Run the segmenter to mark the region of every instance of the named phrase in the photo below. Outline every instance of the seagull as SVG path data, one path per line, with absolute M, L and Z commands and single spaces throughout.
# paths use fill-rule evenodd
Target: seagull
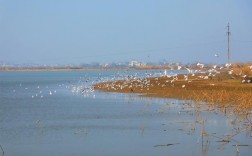
M 164 71 L 164 76 L 167 76 L 167 70 Z
M 198 63 L 197 62 L 197 66 L 200 66 L 200 68 L 204 68 L 204 64 Z
M 231 65 L 231 63 L 228 63 L 224 65 L 227 67 L 228 69 Z
M 193 72 L 192 71 L 191 69 L 187 68 L 186 68 L 189 73 Z
M 215 57 L 219 57 L 219 55 L 218 54 L 214 54 Z
M 185 82 L 186 81 L 188 80 L 188 75 L 184 75 Z
M 231 70 L 227 73 L 231 75 L 233 72 L 233 70 Z

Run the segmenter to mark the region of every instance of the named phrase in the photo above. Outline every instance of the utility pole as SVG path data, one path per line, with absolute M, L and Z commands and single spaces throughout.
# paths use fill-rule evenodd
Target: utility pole
M 230 31 L 230 27 L 228 22 L 227 30 L 228 29 L 227 33 L 228 37 L 228 63 L 230 66 L 230 33 L 231 35 Z

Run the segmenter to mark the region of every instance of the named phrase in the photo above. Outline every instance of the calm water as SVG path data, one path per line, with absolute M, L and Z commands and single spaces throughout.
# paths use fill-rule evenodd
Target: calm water
M 237 155 L 235 144 L 247 146 L 239 146 L 239 155 L 251 155 L 252 151 L 252 140 L 251 133 L 246 131 L 239 134 L 232 138 L 230 143 L 220 142 L 220 138 L 235 132 L 236 125 L 233 124 L 234 119 L 216 111 L 195 111 L 187 102 L 171 99 L 143 98 L 130 94 L 106 93 L 91 91 L 84 94 L 71 92 L 74 87 L 83 86 L 87 87 L 99 80 L 110 80 L 119 79 L 131 74 L 140 77 L 145 75 L 146 71 L 69 71 L 67 72 L 4 72 L 0 73 L 0 144 L 4 151 L 4 156 L 14 156 L 18 155 L 35 156 L 49 156 L 53 155 L 64 156 L 74 155 L 79 156 L 88 155 L 92 156 L 105 155 L 115 156 L 142 155 L 148 156 L 159 155 L 186 155 L 190 156 L 205 155 L 226 155 L 228 156 Z M 205 130 L 209 135 L 202 140 L 201 133 L 203 127 L 200 121 L 205 120 Z M 158 76 L 158 71 L 152 71 L 153 75 Z M 0 148 L 0 155 L 3 153 Z

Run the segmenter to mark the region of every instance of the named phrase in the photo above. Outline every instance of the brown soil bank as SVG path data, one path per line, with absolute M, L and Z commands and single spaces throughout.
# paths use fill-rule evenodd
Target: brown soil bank
M 242 78 L 235 78 L 230 76 L 229 74 L 222 73 L 212 77 L 205 74 L 187 75 L 180 75 L 168 77 L 152 78 L 136 79 L 132 79 L 120 81 L 100 83 L 95 85 L 95 89 L 100 90 L 107 92 L 138 93 L 144 94 L 144 96 L 152 97 L 175 98 L 180 99 L 193 100 L 197 102 L 206 102 L 215 105 L 219 107 L 234 107 L 235 112 L 244 112 L 245 109 L 246 113 L 252 109 L 252 83 L 242 83 Z

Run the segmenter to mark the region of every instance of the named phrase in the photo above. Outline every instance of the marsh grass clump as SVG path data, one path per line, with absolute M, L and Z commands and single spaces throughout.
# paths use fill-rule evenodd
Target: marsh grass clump
M 252 65 L 247 63 L 248 64 L 236 63 L 234 65 L 233 63 L 232 69 L 233 71 L 233 75 L 239 77 L 239 76 L 244 77 L 244 76 L 247 77 L 252 76 Z

